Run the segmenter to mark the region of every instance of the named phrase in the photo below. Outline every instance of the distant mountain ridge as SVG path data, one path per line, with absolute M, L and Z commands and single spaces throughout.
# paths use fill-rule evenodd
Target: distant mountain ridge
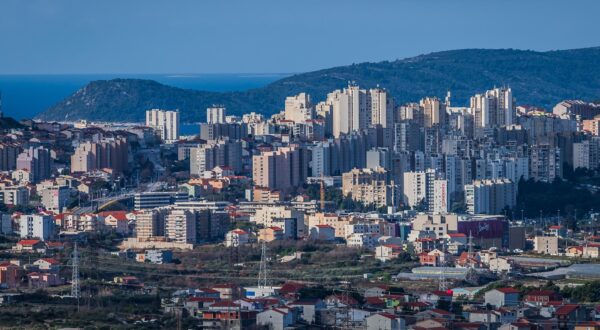
M 466 105 L 470 96 L 482 92 L 495 86 L 508 85 L 512 87 L 518 104 L 530 104 L 550 108 L 563 99 L 578 99 L 591 100 L 600 99 L 600 47 L 542 52 L 508 49 L 493 50 L 481 49 L 469 49 L 438 52 L 394 61 L 355 64 L 294 75 L 281 79 L 261 88 L 240 92 L 212 92 L 183 89 L 164 85 L 151 80 L 127 79 L 101 80 L 92 82 L 46 111 L 39 114 L 35 119 L 66 121 L 83 119 L 101 121 L 117 121 L 140 122 L 144 120 L 146 110 L 151 108 L 180 109 L 182 122 L 195 122 L 205 120 L 206 108 L 214 104 L 226 105 L 229 114 L 241 114 L 254 111 L 269 115 L 283 109 L 285 97 L 302 92 L 310 93 L 314 103 L 325 99 L 328 92 L 346 87 L 349 81 L 354 81 L 364 88 L 371 88 L 378 85 L 389 90 L 399 103 L 416 101 L 425 96 L 444 96 L 449 89 L 452 93 L 454 105 Z

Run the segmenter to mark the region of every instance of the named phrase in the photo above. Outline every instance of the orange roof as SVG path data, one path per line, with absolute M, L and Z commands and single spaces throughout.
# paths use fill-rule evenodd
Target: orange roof
M 505 287 L 507 288 L 501 288 L 495 289 L 498 291 L 507 294 L 515 293 L 519 293 L 520 291 L 514 288 L 510 287 Z
M 17 241 L 17 245 L 32 246 L 41 242 L 40 240 L 30 239 L 32 240 L 20 240 L 18 243 Z
M 53 258 L 43 258 L 39 260 L 42 260 L 46 262 L 51 264 L 52 265 L 58 265 L 62 264 L 60 262 Z
M 579 308 L 579 305 L 573 304 L 567 304 L 569 305 L 565 305 L 558 308 L 555 313 L 557 315 L 567 315 L 571 313 Z
M 122 221 L 127 220 L 127 212 L 125 211 L 106 211 L 98 213 L 99 216 L 106 217 L 111 216 L 117 219 Z

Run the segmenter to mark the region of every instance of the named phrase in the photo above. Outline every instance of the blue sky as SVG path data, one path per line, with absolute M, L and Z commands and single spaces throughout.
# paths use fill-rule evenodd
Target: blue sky
M 0 0 L 0 74 L 127 73 L 242 73 L 301 72 L 366 61 L 392 60 L 434 51 L 465 48 L 510 48 L 544 50 L 600 46 L 600 0 L 495 0 L 367 0 L 361 1 L 343 0 L 176 0 Z

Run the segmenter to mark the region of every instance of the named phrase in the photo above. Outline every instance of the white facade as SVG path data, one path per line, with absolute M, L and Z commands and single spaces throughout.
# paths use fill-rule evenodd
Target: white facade
M 172 210 L 166 218 L 165 229 L 165 235 L 170 241 L 178 243 L 188 243 L 195 244 L 197 240 L 196 237 L 196 217 L 192 212 L 185 210 Z
M 20 215 L 19 220 L 20 238 L 37 238 L 43 241 L 50 239 L 54 236 L 55 223 L 53 217 L 45 215 Z
M 305 122 L 314 118 L 314 109 L 311 103 L 310 95 L 305 93 L 300 93 L 300 94 L 293 96 L 286 97 L 285 104 L 284 118 L 295 123 L 301 123 Z
M 426 176 L 425 172 L 405 172 L 403 175 L 404 182 L 403 193 L 403 199 L 405 204 L 410 207 L 413 208 L 420 204 L 427 196 L 427 189 Z
M 210 124 L 221 124 L 226 122 L 226 108 L 222 106 L 212 106 L 214 107 L 207 108 L 207 123 Z
M 154 109 L 146 111 L 146 126 L 150 127 L 158 131 L 162 140 L 167 143 L 171 143 L 177 141 L 180 135 L 180 120 L 179 111 L 169 111 L 157 109 Z

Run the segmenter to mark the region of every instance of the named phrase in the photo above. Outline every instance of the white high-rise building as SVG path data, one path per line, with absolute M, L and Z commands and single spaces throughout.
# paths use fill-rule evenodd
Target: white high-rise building
M 43 241 L 51 239 L 54 235 L 55 225 L 53 216 L 43 215 L 19 215 L 19 229 L 21 238 L 35 238 L 39 239 Z
M 433 181 L 433 203 L 429 207 L 430 211 L 435 214 L 443 213 L 447 213 L 449 208 L 448 180 L 443 180 L 438 179 Z
M 477 128 L 485 128 L 503 126 L 508 126 L 514 124 L 515 110 L 513 103 L 514 99 L 510 88 L 497 88 L 487 91 L 483 94 L 478 94 L 470 98 L 470 110 L 475 122 L 474 126 Z
M 290 96 L 286 98 L 285 103 L 285 109 L 284 114 L 285 120 L 291 121 L 295 123 L 303 123 L 309 120 L 314 119 L 314 108 L 311 102 L 310 95 L 305 93 L 301 93 L 294 96 Z
M 221 124 L 226 123 L 226 109 L 224 106 L 214 105 L 213 107 L 207 108 L 207 123 L 210 124 Z
M 514 207 L 516 204 L 517 186 L 510 180 L 506 179 L 499 179 L 497 180 L 476 180 L 471 184 L 465 185 L 465 200 L 467 207 L 467 212 L 471 214 L 501 214 L 504 209 Z
M 167 239 L 173 242 L 195 244 L 197 240 L 196 225 L 196 218 L 194 213 L 187 210 L 182 210 L 174 209 L 166 216 L 165 231 L 165 235 Z
M 369 125 L 380 125 L 385 128 L 392 128 L 394 121 L 394 110 L 395 106 L 392 98 L 390 97 L 385 89 L 375 88 L 377 89 L 370 89 L 367 95 L 368 99 L 367 107 L 369 107 L 368 111 L 370 112 Z
M 403 197 L 404 203 L 408 206 L 412 208 L 417 206 L 426 199 L 427 185 L 426 176 L 425 172 L 405 172 L 403 175 L 403 181 L 404 185 L 403 190 Z
M 146 111 L 146 126 L 150 127 L 158 131 L 162 140 L 167 143 L 171 143 L 175 142 L 179 139 L 180 133 L 180 122 L 179 111 L 169 111 L 157 109 L 154 109 Z

